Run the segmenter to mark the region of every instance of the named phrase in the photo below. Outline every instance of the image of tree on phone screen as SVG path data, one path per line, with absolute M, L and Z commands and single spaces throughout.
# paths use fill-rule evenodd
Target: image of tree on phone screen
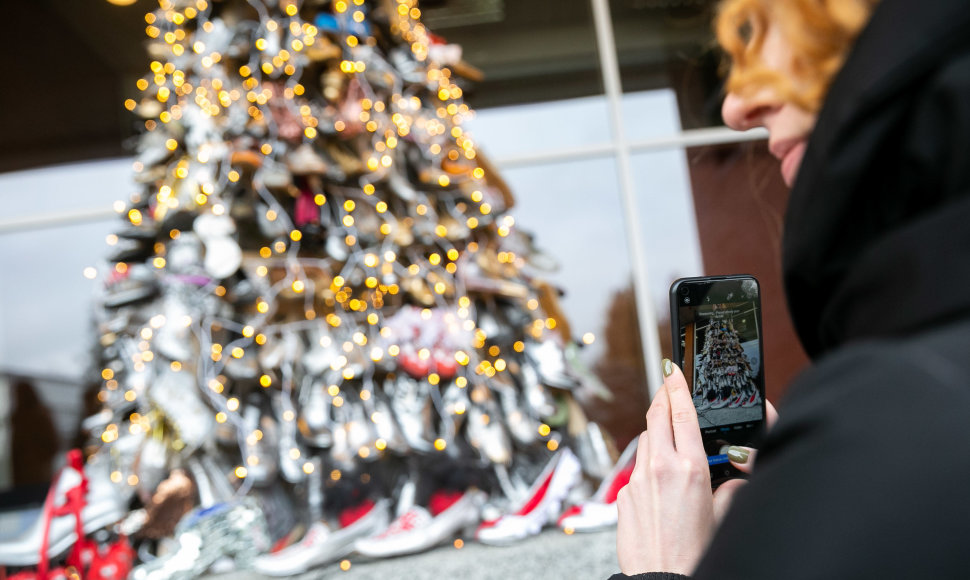
M 693 334 L 696 339 L 687 351 L 693 353 L 693 396 L 700 420 L 701 427 L 727 425 L 761 418 L 762 399 L 755 379 L 759 370 L 758 346 L 759 336 L 755 313 L 756 304 L 750 302 L 703 305 L 696 310 L 697 325 Z

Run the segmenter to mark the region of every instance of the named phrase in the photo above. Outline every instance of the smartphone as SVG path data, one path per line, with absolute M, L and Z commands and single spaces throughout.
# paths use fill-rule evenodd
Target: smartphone
M 679 278 L 670 287 L 670 299 L 673 360 L 683 371 L 691 390 L 710 467 L 712 487 L 716 487 L 728 479 L 745 476 L 728 461 L 726 447 L 733 445 L 757 447 L 764 430 L 766 416 L 760 288 L 756 278 L 748 275 Z

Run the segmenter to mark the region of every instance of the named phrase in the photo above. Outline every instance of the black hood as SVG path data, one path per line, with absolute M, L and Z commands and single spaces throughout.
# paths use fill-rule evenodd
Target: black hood
M 949 319 L 970 314 L 970 134 L 970 100 L 970 3 L 953 0 L 883 0 L 833 83 L 814 130 L 789 202 L 783 246 L 785 287 L 795 327 L 807 352 L 814 357 L 849 341 L 867 337 L 900 335 Z

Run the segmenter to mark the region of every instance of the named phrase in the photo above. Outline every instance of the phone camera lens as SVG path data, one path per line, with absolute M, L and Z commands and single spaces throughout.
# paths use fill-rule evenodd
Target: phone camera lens
M 684 296 L 686 296 L 689 292 L 689 288 L 685 286 L 682 286 L 680 289 L 680 294 Z

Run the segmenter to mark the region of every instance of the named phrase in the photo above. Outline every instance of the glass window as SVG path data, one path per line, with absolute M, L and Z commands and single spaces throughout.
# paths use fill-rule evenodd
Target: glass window
M 474 83 L 466 92 L 472 105 L 479 109 L 510 104 L 531 103 L 603 94 L 591 8 L 588 0 L 449 0 L 445 2 L 423 2 L 423 21 L 431 31 L 462 47 L 464 60 L 481 70 L 484 78 Z
M 575 337 L 580 337 L 588 331 L 598 336 L 602 332 L 610 300 L 615 292 L 622 290 L 630 281 L 630 259 L 622 223 L 623 210 L 619 194 L 614 161 L 610 159 L 593 159 L 572 163 L 561 163 L 510 169 L 502 172 L 516 196 L 516 205 L 511 213 L 515 216 L 517 228 L 534 233 L 536 244 L 559 264 L 558 270 L 550 274 L 549 279 L 565 291 L 561 301 Z M 587 362 L 594 362 L 600 351 L 596 342 L 587 351 Z
M 477 110 L 475 118 L 467 125 L 477 145 L 491 158 L 498 163 L 520 162 L 519 157 L 594 146 L 609 147 L 612 139 L 608 118 L 607 102 L 599 96 L 566 100 Z
M 633 144 L 653 139 L 676 136 L 680 134 L 682 130 L 676 92 L 668 88 L 654 90 L 625 93 L 622 99 L 622 109 L 625 136 Z
M 713 0 L 686 0 L 675 2 L 660 2 L 652 0 L 609 0 L 623 92 L 637 92 L 651 89 L 670 88 L 675 91 L 684 129 L 723 125 L 719 111 L 722 85 L 718 72 L 720 60 L 713 37 L 713 17 L 717 2 Z
M 129 160 L 112 161 L 65 166 L 0 175 L 0 196 L 4 201 L 4 221 L 11 223 L 27 218 L 48 217 L 51 223 L 20 230 L 0 231 L 0 271 L 5 273 L 0 282 L 0 368 L 40 376 L 81 377 L 91 363 L 92 343 L 95 339 L 91 306 L 95 282 L 84 277 L 84 268 L 99 266 L 109 251 L 105 238 L 117 228 L 118 221 L 110 209 L 114 200 L 127 199 L 131 185 L 131 165 Z M 58 223 L 57 217 L 75 217 L 69 225 Z
M 638 153 L 631 156 L 632 171 L 635 183 L 639 224 L 644 255 L 649 267 L 650 292 L 658 319 L 666 318 L 668 310 L 668 291 L 671 282 L 679 277 L 702 275 L 703 271 L 687 157 L 683 149 L 668 149 L 656 152 Z
M 513 168 L 502 172 L 516 196 L 517 203 L 512 212 L 518 227 L 534 234 L 537 245 L 559 263 L 559 269 L 549 275 L 550 281 L 565 291 L 560 302 L 570 324 L 570 332 L 575 339 L 591 332 L 597 339 L 581 350 L 580 358 L 586 367 L 594 371 L 609 393 L 608 398 L 590 397 L 583 401 L 589 415 L 624 445 L 641 431 L 646 405 L 647 384 L 635 302 L 631 285 L 632 274 L 615 161 L 609 157 Z

